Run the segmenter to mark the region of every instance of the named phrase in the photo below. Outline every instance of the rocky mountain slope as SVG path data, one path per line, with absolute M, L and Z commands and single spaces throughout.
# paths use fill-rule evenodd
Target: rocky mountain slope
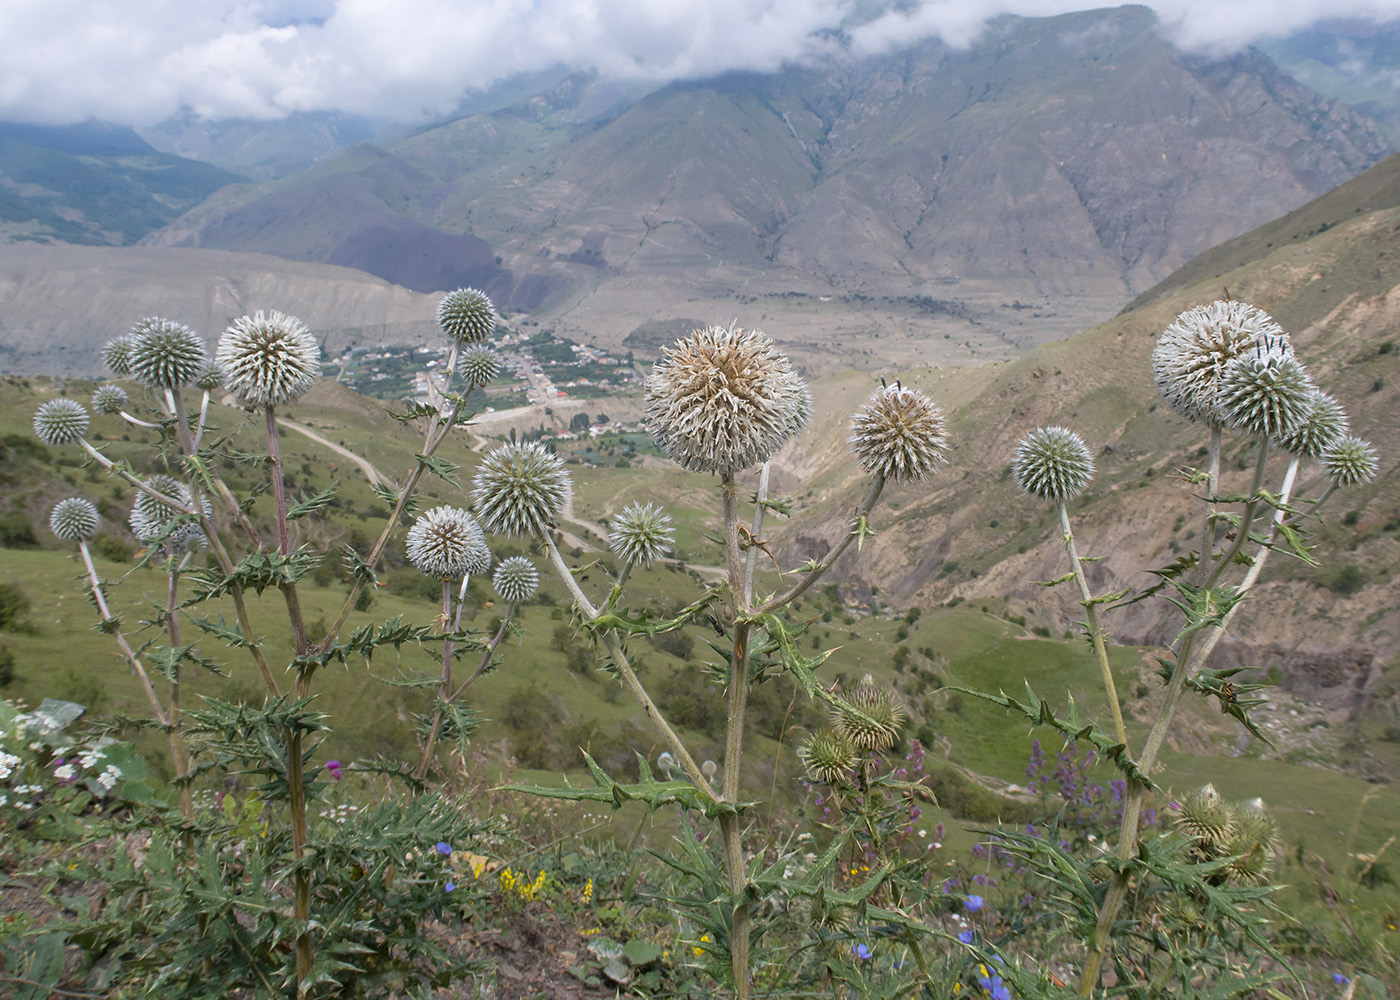
M 1146 8 L 1128 7 L 1039 19 L 1000 19 L 966 52 L 934 42 L 882 57 L 834 59 L 824 66 L 669 85 L 616 113 L 596 82 L 575 78 L 499 111 L 468 117 L 386 146 L 362 145 L 303 174 L 268 183 L 229 187 L 147 239 L 152 245 L 243 250 L 352 266 L 424 292 L 476 283 L 510 311 L 528 310 L 572 334 L 616 344 L 641 325 L 697 315 L 728 315 L 759 301 L 771 334 L 817 354 L 831 347 L 812 327 L 835 326 L 841 336 L 934 318 L 950 339 L 990 338 L 1020 348 L 1080 330 L 1171 273 L 1194 254 L 1301 204 L 1360 171 L 1391 148 L 1372 121 L 1301 86 L 1254 51 L 1216 63 L 1189 58 L 1164 41 Z

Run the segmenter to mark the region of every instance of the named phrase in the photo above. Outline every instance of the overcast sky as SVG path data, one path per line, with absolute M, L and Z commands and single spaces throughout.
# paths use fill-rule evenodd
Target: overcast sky
M 0 0 L 0 120 L 64 123 L 92 118 L 147 126 L 187 109 L 210 119 L 281 117 L 291 112 L 335 109 L 410 121 L 449 113 L 465 92 L 518 72 L 562 64 L 611 76 L 658 80 L 707 76 L 730 69 L 770 70 L 816 57 L 830 44 L 828 29 L 839 26 L 859 0 Z M 1400 18 L 1400 0 L 1147 0 L 1172 38 L 1185 47 L 1225 52 L 1272 34 L 1287 34 L 1323 17 L 1386 21 Z M 970 44 L 987 18 L 1002 13 L 1045 15 L 1096 6 L 1079 0 L 925 0 L 908 14 L 889 14 L 850 32 L 857 51 L 881 51 L 937 35 L 954 45 Z

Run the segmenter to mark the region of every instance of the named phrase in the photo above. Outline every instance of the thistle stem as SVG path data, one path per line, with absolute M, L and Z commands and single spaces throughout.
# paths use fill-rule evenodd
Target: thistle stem
M 761 468 L 755 500 L 755 508 L 751 533 L 751 545 L 747 553 L 742 601 L 745 608 L 752 602 L 757 561 L 758 544 L 762 530 L 768 496 L 771 462 L 765 462 Z
M 178 786 L 182 816 L 189 818 L 193 812 L 191 791 L 185 779 L 189 772 L 189 761 L 180 738 L 181 724 L 181 692 L 180 663 L 172 662 L 169 681 L 168 718 L 170 748 Z M 180 646 L 180 634 L 178 614 L 178 582 L 181 571 L 189 559 L 188 553 L 180 564 L 172 564 L 169 575 L 166 614 L 166 627 L 172 649 Z
M 162 728 L 169 729 L 169 723 L 165 709 L 155 691 L 149 675 L 119 628 L 114 627 L 112 632 L 125 658 L 138 678 L 158 723 Z M 87 570 L 89 586 L 103 622 L 115 622 L 101 587 L 101 582 L 85 540 L 79 540 L 79 548 Z
M 721 477 L 725 550 L 732 599 L 736 616 L 727 690 L 727 718 L 722 792 L 727 801 L 739 802 L 741 775 L 743 734 L 749 689 L 748 665 L 749 649 L 748 593 L 752 585 L 752 563 L 756 546 L 749 549 L 750 566 L 745 570 L 739 543 L 738 493 L 733 470 L 726 470 Z M 737 813 L 720 816 L 720 827 L 725 849 L 725 866 L 731 894 L 736 901 L 732 912 L 730 947 L 735 996 L 739 1000 L 746 1000 L 748 993 L 749 941 L 751 922 L 750 906 L 743 896 L 746 880 L 741 827 Z M 761 527 L 761 503 L 754 522 Z
M 1116 739 L 1126 748 L 1128 740 L 1112 670 L 1107 653 L 1105 638 L 1097 617 L 1097 608 L 1078 554 L 1065 503 L 1061 501 L 1057 506 L 1064 541 L 1068 552 L 1086 616 L 1086 625 L 1101 671 L 1102 678 L 1114 723 Z

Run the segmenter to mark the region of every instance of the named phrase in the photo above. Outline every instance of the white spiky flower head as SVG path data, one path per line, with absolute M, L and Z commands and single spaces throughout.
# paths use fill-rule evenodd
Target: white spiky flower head
M 461 288 L 447 294 L 439 304 L 437 317 L 440 328 L 451 337 L 462 342 L 476 343 L 486 340 L 495 330 L 495 310 L 490 298 L 482 291 L 472 288 Z
M 1013 460 L 1013 474 L 1018 487 L 1031 496 L 1059 503 L 1078 495 L 1092 479 L 1095 469 L 1091 453 L 1079 435 L 1063 427 L 1050 426 L 1035 429 L 1019 444 Z
M 558 520 L 571 493 L 571 480 L 560 459 L 537 442 L 506 444 L 489 453 L 482 462 L 473 480 L 473 497 L 480 524 L 489 532 L 514 536 L 541 535 Z
M 882 385 L 852 417 L 848 442 L 864 469 L 890 482 L 919 481 L 933 474 L 946 460 L 944 453 L 948 441 L 943 413 L 925 394 L 896 382 L 894 386 Z
M 539 584 L 539 573 L 529 559 L 523 556 L 513 556 L 505 559 L 498 565 L 492 579 L 493 586 L 502 599 L 509 604 L 517 604 L 529 598 L 537 591 Z
M 104 415 L 115 414 L 124 410 L 129 402 L 129 396 L 125 389 L 118 385 L 111 383 L 106 383 L 96 387 L 91 398 L 91 405 L 94 412 Z
M 735 472 L 766 461 L 787 439 L 803 427 L 811 411 L 811 399 L 803 380 L 797 375 L 790 362 L 762 332 L 714 326 L 696 330 L 667 349 L 645 381 L 647 415 L 658 443 L 676 462 L 691 470 L 721 474 Z
M 1315 388 L 1310 397 L 1311 405 L 1304 419 L 1298 424 L 1293 433 L 1279 438 L 1279 444 L 1290 453 L 1306 458 L 1320 461 L 1327 451 L 1339 442 L 1349 431 L 1349 422 L 1346 414 L 1340 403 L 1332 396 Z
M 129 362 L 133 339 L 129 334 L 123 334 L 107 342 L 102 349 L 101 356 L 103 363 L 115 376 L 122 377 L 130 374 Z
M 145 544 L 159 543 L 168 552 L 195 551 L 207 546 L 207 539 L 198 524 L 188 521 L 172 528 L 172 522 L 185 513 L 144 490 L 137 490 L 128 522 L 133 534 Z M 155 474 L 144 481 L 152 489 L 189 508 L 194 504 L 193 490 L 186 484 L 166 474 Z M 205 518 L 212 517 L 212 507 L 207 497 L 201 497 L 201 508 Z
M 1335 486 L 1344 487 L 1370 482 L 1376 476 L 1378 469 L 1378 454 L 1365 440 L 1354 436 L 1345 436 L 1323 455 L 1323 464 Z
M 65 397 L 59 397 L 45 402 L 37 408 L 32 423 L 35 434 L 45 445 L 60 446 L 83 439 L 89 427 L 90 418 L 86 409 L 80 403 Z
M 266 313 L 262 311 L 235 319 L 221 337 L 215 355 L 230 391 L 244 406 L 277 406 L 295 400 L 309 390 L 320 372 L 320 348 L 307 327 L 298 319 L 274 310 Z
M 649 503 L 643 504 L 635 502 L 626 506 L 613 517 L 609 526 L 608 539 L 610 547 L 626 564 L 645 568 L 672 550 L 674 543 L 674 532 L 671 518 L 660 506 Z
M 457 370 L 470 386 L 485 386 L 495 379 L 501 370 L 501 357 L 494 349 L 485 345 L 475 345 L 464 350 L 460 356 Z
M 1218 300 L 1207 305 L 1187 310 L 1180 314 L 1160 337 L 1152 355 L 1154 380 L 1160 392 L 1171 407 L 1191 419 L 1212 423 L 1225 422 L 1216 409 L 1217 384 L 1226 364 L 1234 357 L 1252 350 L 1266 339 L 1280 341 L 1287 348 L 1287 335 L 1267 313 L 1246 303 L 1235 300 Z
M 1225 424 L 1257 438 L 1278 439 L 1294 435 L 1311 410 L 1315 387 L 1301 364 L 1293 354 L 1277 341 L 1264 341 L 1250 352 L 1238 355 L 1226 363 L 1219 377 L 1217 391 L 1217 408 Z
M 814 731 L 796 752 L 809 778 L 814 782 L 831 785 L 840 785 L 848 783 L 858 763 L 857 748 L 840 732 L 832 728 Z
M 417 518 L 406 535 L 406 554 L 415 567 L 425 575 L 442 579 L 458 578 L 470 572 L 485 560 L 488 565 L 490 557 L 481 528 L 467 511 L 446 505 L 429 509 Z
M 98 511 L 94 504 L 84 498 L 72 497 L 62 500 L 53 507 L 49 520 L 49 527 L 53 534 L 64 541 L 80 541 L 89 538 L 95 533 L 99 520 Z
M 201 371 L 194 381 L 194 385 L 199 389 L 211 392 L 223 386 L 225 381 L 225 374 L 222 368 L 215 362 L 211 362 Z
M 128 374 L 144 386 L 154 389 L 176 389 L 192 383 L 208 364 L 205 341 L 191 328 L 175 321 L 159 317 L 148 317 L 138 322 L 131 331 L 131 344 L 127 359 Z

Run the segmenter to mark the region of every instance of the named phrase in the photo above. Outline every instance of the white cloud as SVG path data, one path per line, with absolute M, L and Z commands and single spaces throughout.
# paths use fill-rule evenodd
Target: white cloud
M 210 119 L 235 117 L 276 118 L 294 111 L 336 109 L 408 120 L 450 112 L 463 93 L 516 73 L 561 64 L 623 78 L 665 79 L 702 77 L 733 69 L 767 70 L 810 58 L 830 46 L 825 32 L 840 25 L 856 0 L 471 0 L 99 0 L 5 0 L 0 5 L 0 38 L 5 40 L 5 58 L 0 63 L 0 119 L 59 123 L 90 118 L 149 125 L 187 108 Z M 1320 18 L 1346 16 L 1378 21 L 1400 18 L 1400 0 L 1150 0 L 1168 33 L 1188 48 L 1221 50 L 1239 47 L 1265 34 L 1294 31 Z M 851 33 L 859 51 L 880 51 L 936 35 L 955 45 L 970 44 L 987 18 L 998 14 L 1047 15 L 1089 6 L 1072 0 L 926 0 L 910 12 L 885 15 Z

